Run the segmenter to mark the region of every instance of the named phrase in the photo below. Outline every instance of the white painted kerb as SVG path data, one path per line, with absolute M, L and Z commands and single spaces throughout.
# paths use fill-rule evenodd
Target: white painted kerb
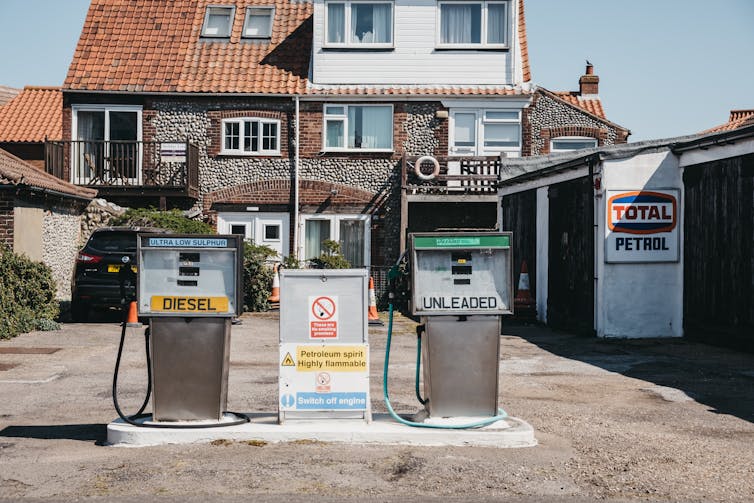
M 397 423 L 388 414 L 376 414 L 371 423 L 350 419 L 306 420 L 287 420 L 282 425 L 277 423 L 277 414 L 249 414 L 251 422 L 242 425 L 199 429 L 171 429 L 138 427 L 125 423 L 119 419 L 109 424 L 107 428 L 108 446 L 137 447 L 170 444 L 205 443 L 217 440 L 243 441 L 256 440 L 273 443 L 302 440 L 362 444 L 441 446 L 477 446 L 505 448 L 537 446 L 533 428 L 526 421 L 510 417 L 482 428 L 463 430 L 451 430 L 411 427 Z

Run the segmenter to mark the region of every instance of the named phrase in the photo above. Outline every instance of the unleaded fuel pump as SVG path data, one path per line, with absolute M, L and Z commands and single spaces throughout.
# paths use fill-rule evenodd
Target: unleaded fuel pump
M 226 411 L 227 400 L 231 319 L 242 312 L 242 237 L 237 235 L 187 235 L 139 234 L 137 244 L 137 303 L 139 316 L 149 318 L 146 341 L 149 386 L 144 404 L 136 415 L 128 416 L 121 411 L 117 398 L 117 380 L 127 324 L 124 320 L 113 382 L 113 401 L 121 419 L 132 425 L 162 428 L 201 428 L 239 424 L 249 421 L 245 415 Z M 141 414 L 149 399 L 150 390 L 153 398 L 153 414 Z
M 498 406 L 499 359 L 502 316 L 513 313 L 512 233 L 416 233 L 409 235 L 408 261 L 410 273 L 410 312 L 422 320 L 417 341 L 417 398 L 425 406 L 425 422 L 409 421 L 395 414 L 390 403 L 387 388 L 390 345 L 392 334 L 392 307 L 391 303 L 383 383 L 386 404 L 393 417 L 402 423 L 415 426 L 458 429 L 484 426 L 505 418 L 506 414 Z M 481 420 L 462 424 L 442 424 L 434 419 L 473 417 Z M 419 390 L 419 370 L 423 370 L 424 397 Z

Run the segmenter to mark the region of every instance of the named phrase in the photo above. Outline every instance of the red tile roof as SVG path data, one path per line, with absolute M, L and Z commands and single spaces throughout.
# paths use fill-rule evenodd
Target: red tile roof
M 731 110 L 728 122 L 717 126 L 702 132 L 703 133 L 713 133 L 734 130 L 746 126 L 754 125 L 754 109 L 748 110 Z
M 582 109 L 602 119 L 606 119 L 605 113 L 599 98 L 587 98 L 589 99 L 582 98 L 578 92 L 564 91 L 549 91 L 554 95 L 570 104 Z
M 92 200 L 97 194 L 97 190 L 76 186 L 38 169 L 4 150 L 0 149 L 0 185 L 10 185 L 30 187 L 38 189 L 45 189 L 54 191 L 69 196 Z
M 323 89 L 307 88 L 312 38 L 312 3 L 305 1 L 277 0 L 188 0 L 159 1 L 145 0 L 92 0 L 78 44 L 63 87 L 67 90 L 146 92 L 242 93 L 257 94 L 321 94 Z M 446 95 L 444 88 L 460 95 L 515 95 L 510 86 L 500 86 L 495 90 L 485 87 L 420 88 L 416 87 L 381 88 L 357 86 L 343 87 L 331 86 L 324 95 L 347 94 Z M 246 7 L 255 5 L 275 7 L 272 38 L 268 41 L 247 40 L 241 37 Z M 230 38 L 220 40 L 200 37 L 207 5 L 235 5 L 236 9 Z M 519 26 L 519 35 L 523 60 L 524 80 L 531 80 L 524 26 Z M 523 22 L 523 0 L 519 0 L 519 18 Z
M 0 106 L 2 106 L 14 98 L 18 94 L 22 91 L 19 89 L 6 86 L 0 86 Z
M 64 85 L 64 89 L 146 92 L 264 93 L 281 94 L 303 93 L 306 88 L 310 49 L 312 4 L 308 2 L 291 2 L 287 0 L 179 0 L 158 2 L 149 0 L 93 0 Z M 275 6 L 272 38 L 268 41 L 254 41 L 241 38 L 246 7 L 254 5 Z M 200 37 L 207 4 L 216 5 L 235 5 L 236 12 L 229 40 L 204 39 Z
M 59 140 L 62 136 L 62 113 L 63 103 L 61 90 L 57 87 L 40 87 L 26 86 L 21 93 L 0 109 L 0 142 L 43 142 L 46 138 Z

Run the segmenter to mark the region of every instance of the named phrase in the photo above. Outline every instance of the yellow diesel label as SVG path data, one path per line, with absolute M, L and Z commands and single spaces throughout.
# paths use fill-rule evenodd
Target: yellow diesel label
M 322 346 L 297 346 L 296 351 L 297 355 L 296 368 L 297 372 L 331 371 L 332 372 L 362 372 L 368 370 L 366 348 L 365 346 L 344 346 L 324 345 Z
M 227 297 L 189 297 L 167 296 L 152 296 L 150 306 L 152 311 L 171 312 L 196 312 L 219 313 L 228 312 L 229 306 L 229 302 Z

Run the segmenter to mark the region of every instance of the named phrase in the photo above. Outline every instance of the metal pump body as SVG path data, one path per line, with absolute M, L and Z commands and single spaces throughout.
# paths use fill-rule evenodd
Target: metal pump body
M 139 316 L 150 318 L 153 403 L 153 421 L 220 421 L 226 408 L 231 320 L 242 312 L 242 277 L 243 237 L 238 235 L 208 235 L 140 234 L 137 243 L 138 270 L 137 284 Z
M 424 325 L 422 352 L 425 406 L 430 417 L 479 417 L 496 416 L 498 409 L 498 395 L 500 340 L 502 316 L 513 312 L 512 232 L 460 232 L 456 233 L 415 233 L 410 235 L 411 313 L 420 317 Z

